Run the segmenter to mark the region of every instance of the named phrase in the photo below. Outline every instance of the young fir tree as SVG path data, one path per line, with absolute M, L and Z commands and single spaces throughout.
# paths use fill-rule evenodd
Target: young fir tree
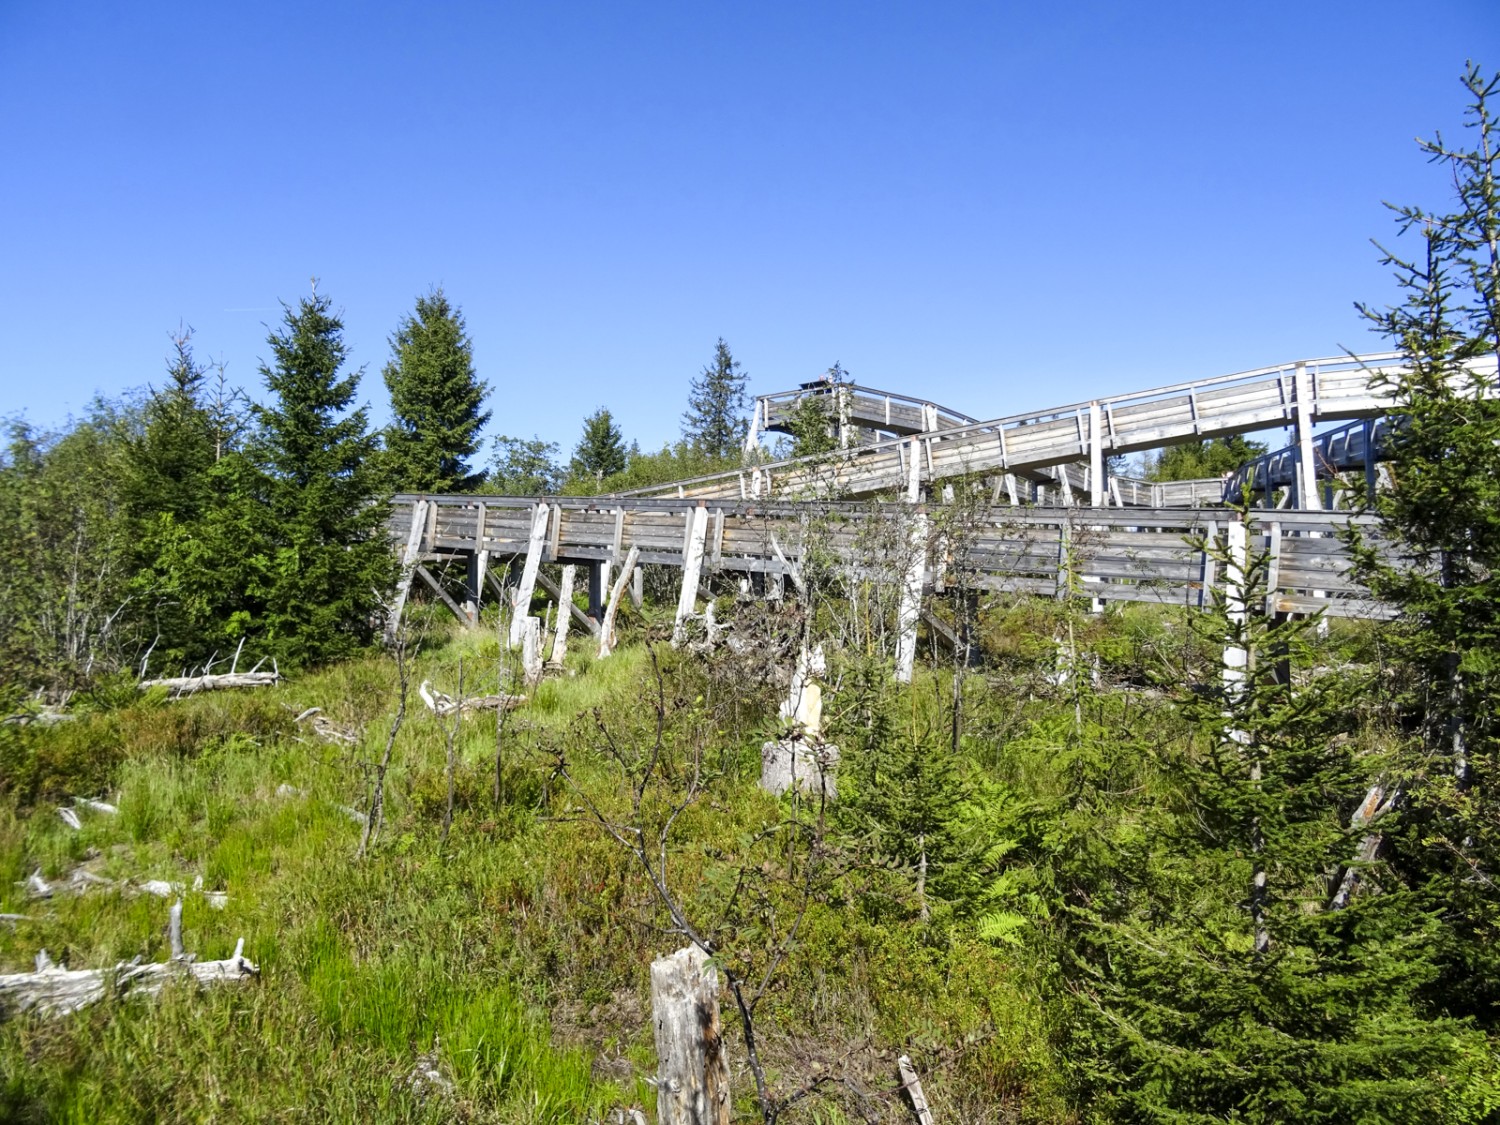
M 178 522 L 188 522 L 197 517 L 206 499 L 206 472 L 216 459 L 214 424 L 202 400 L 207 369 L 194 358 L 191 345 L 191 330 L 186 328 L 173 337 L 173 353 L 168 361 L 166 385 L 152 393 L 144 408 L 143 431 L 126 447 L 130 472 L 123 486 L 126 500 L 138 531 L 161 515 L 169 515 Z M 149 543 L 141 546 L 149 553 Z
M 173 673 L 234 645 L 258 616 L 248 608 L 260 583 L 253 577 L 256 512 L 258 502 L 250 469 L 230 440 L 239 425 L 230 418 L 224 394 L 205 400 L 206 368 L 193 357 L 190 330 L 173 337 L 174 351 L 168 362 L 168 381 L 145 405 L 142 432 L 127 446 L 128 471 L 123 489 L 136 552 L 134 583 L 153 664 Z
M 469 460 L 480 448 L 479 432 L 492 415 L 482 407 L 489 387 L 475 375 L 472 348 L 460 311 L 452 306 L 439 288 L 428 296 L 417 298 L 415 312 L 405 318 L 390 340 L 393 356 L 382 372 L 390 393 L 394 420 L 384 432 L 383 475 L 388 486 L 397 491 L 442 492 L 472 491 L 483 479 L 483 472 L 471 472 Z
M 1117 834 L 1114 866 L 1062 881 L 1069 891 L 1060 927 L 1067 936 L 1063 972 L 1073 999 L 1062 1049 L 1094 1110 L 1112 1121 L 1386 1122 L 1477 1120 L 1480 1101 L 1472 1064 L 1485 1056 L 1483 1036 L 1427 1005 L 1426 991 L 1436 978 L 1437 923 L 1417 898 L 1380 872 L 1341 909 L 1336 901 L 1339 872 L 1355 855 L 1358 838 L 1347 826 L 1370 781 L 1347 729 L 1353 688 L 1330 674 L 1298 684 L 1286 670 L 1307 665 L 1309 622 L 1264 617 L 1268 555 L 1213 548 L 1228 588 L 1203 623 L 1208 640 L 1226 655 L 1211 681 L 1182 692 L 1177 705 L 1198 732 L 1191 752 L 1161 754 L 1158 798 L 1141 806 L 1131 831 Z
M 748 404 L 747 387 L 748 377 L 724 340 L 718 338 L 713 359 L 691 383 L 687 411 L 683 414 L 682 431 L 684 439 L 699 452 L 718 460 L 739 460 L 748 430 L 746 414 Z
M 268 336 L 273 361 L 260 367 L 273 401 L 257 410 L 261 428 L 257 443 L 270 534 L 265 628 L 268 641 L 287 662 L 304 665 L 343 656 L 371 639 L 383 592 L 393 578 L 394 558 L 383 530 L 387 507 L 377 501 L 370 459 L 375 447 L 364 407 L 351 410 L 361 373 L 340 374 L 347 355 L 342 322 L 332 311 L 330 299 L 315 292 L 286 310 L 282 328 Z
M 1470 144 L 1451 148 L 1440 135 L 1418 144 L 1431 161 L 1445 166 L 1457 196 L 1449 212 L 1395 206 L 1400 232 L 1418 243 L 1414 253 L 1384 251 L 1405 298 L 1396 307 L 1359 309 L 1404 354 L 1408 366 L 1388 385 L 1399 424 L 1391 428 L 1390 463 L 1395 487 L 1373 498 L 1390 551 L 1380 554 L 1357 542 L 1358 570 L 1378 598 L 1400 609 L 1388 645 L 1399 667 L 1397 703 L 1406 720 L 1405 814 L 1384 833 L 1391 859 L 1443 914 L 1448 951 L 1445 978 L 1436 992 L 1456 1011 L 1471 1013 L 1491 1030 L 1500 1024 L 1500 820 L 1500 724 L 1494 703 L 1500 692 L 1500 393 L 1495 364 L 1500 348 L 1500 122 L 1494 112 L 1500 74 L 1487 78 L 1471 63 L 1462 79 L 1469 95 Z
M 574 451 L 569 467 L 569 476 L 575 481 L 583 483 L 593 482 L 595 489 L 605 478 L 626 470 L 627 456 L 621 430 L 613 421 L 610 411 L 601 407 L 585 419 L 581 438 Z

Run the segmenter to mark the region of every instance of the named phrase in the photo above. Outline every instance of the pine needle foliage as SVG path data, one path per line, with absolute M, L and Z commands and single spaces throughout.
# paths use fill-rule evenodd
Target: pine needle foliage
M 383 591 L 389 588 L 395 567 L 383 530 L 387 507 L 378 502 L 370 460 L 375 446 L 364 407 L 351 409 L 361 373 L 341 374 L 347 355 L 342 323 L 327 297 L 316 292 L 286 309 L 282 327 L 268 336 L 273 361 L 260 368 L 274 401 L 256 410 L 261 429 L 256 447 L 267 520 L 265 591 L 267 642 L 290 664 L 309 664 L 343 657 L 371 639 Z
M 1405 724 L 1403 783 L 1410 803 L 1401 831 L 1390 836 L 1393 860 L 1443 914 L 1448 960 L 1440 995 L 1454 1010 L 1473 1014 L 1493 1030 L 1500 1001 L 1500 902 L 1494 879 L 1500 867 L 1500 732 L 1493 703 L 1500 691 L 1500 396 L 1493 365 L 1500 343 L 1500 126 L 1495 110 L 1500 74 L 1487 77 L 1471 62 L 1462 79 L 1469 96 L 1467 145 L 1451 146 L 1439 135 L 1418 145 L 1429 160 L 1447 170 L 1455 194 L 1449 211 L 1393 205 L 1400 234 L 1417 243 L 1413 254 L 1382 249 L 1404 297 L 1389 308 L 1359 307 L 1370 323 L 1406 356 L 1406 368 L 1387 384 L 1400 424 L 1391 428 L 1390 465 L 1395 487 L 1378 492 L 1372 504 L 1398 564 L 1392 564 L 1356 537 L 1357 571 L 1378 598 L 1398 608 L 1400 616 L 1388 635 L 1388 651 L 1396 665 L 1394 702 Z
M 608 409 L 601 407 L 585 419 L 582 434 L 570 461 L 569 474 L 571 480 L 591 487 L 596 490 L 604 479 L 624 471 L 627 465 L 627 454 L 622 433 Z
M 480 432 L 492 414 L 482 408 L 490 387 L 475 374 L 472 345 L 460 310 L 452 305 L 440 287 L 428 295 L 417 297 L 414 313 L 407 315 L 389 341 L 394 355 L 381 372 L 391 398 L 394 419 L 384 432 L 383 467 L 387 485 L 397 491 L 440 492 L 471 492 L 483 481 L 484 473 L 471 470 L 470 459 L 480 450 Z
M 1158 767 L 1168 784 L 1141 814 L 1139 832 L 1115 837 L 1121 857 L 1065 905 L 1063 977 L 1073 999 L 1065 1046 L 1086 1100 L 1104 1120 L 1166 1122 L 1399 1122 L 1461 1119 L 1454 1077 L 1483 1042 L 1467 1024 L 1426 1006 L 1425 991 L 1437 976 L 1438 921 L 1399 881 L 1367 871 L 1366 891 L 1337 911 L 1330 903 L 1340 869 L 1352 860 L 1357 841 L 1347 825 L 1369 782 L 1347 726 L 1353 685 L 1328 675 L 1297 683 L 1289 670 L 1307 666 L 1309 620 L 1263 616 L 1268 555 L 1207 544 L 1230 578 L 1203 625 L 1209 640 L 1227 656 L 1211 677 L 1180 693 L 1178 707 L 1197 731 L 1188 751 L 1164 747 Z
M 682 420 L 682 437 L 698 452 L 717 459 L 737 458 L 741 453 L 748 429 L 746 414 L 749 402 L 747 391 L 748 377 L 722 337 L 717 340 L 713 358 L 691 382 L 688 405 Z

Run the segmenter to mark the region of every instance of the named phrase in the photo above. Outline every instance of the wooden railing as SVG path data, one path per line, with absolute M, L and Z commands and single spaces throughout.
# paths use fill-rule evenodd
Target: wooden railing
M 389 524 L 394 542 L 415 544 L 414 560 L 497 559 L 528 554 L 535 543 L 539 561 L 617 567 L 634 546 L 639 562 L 682 566 L 692 546 L 696 520 L 707 521 L 701 534 L 702 566 L 709 572 L 796 574 L 810 550 L 830 554 L 851 572 L 884 577 L 867 544 L 882 524 L 898 530 L 929 514 L 928 505 L 896 503 L 812 503 L 658 499 L 402 495 L 394 500 Z M 1233 514 L 1221 508 L 1090 509 L 998 507 L 984 509 L 948 535 L 928 535 L 922 579 L 929 588 L 954 568 L 966 569 L 985 588 L 1058 597 L 1080 593 L 1102 600 L 1205 607 L 1222 580 L 1205 545 L 1221 536 Z M 1350 556 L 1337 535 L 1350 524 L 1374 536 L 1374 519 L 1334 512 L 1272 512 L 1256 523 L 1251 547 L 1270 553 L 1268 612 L 1325 612 L 1331 616 L 1384 617 L 1389 613 L 1346 573 Z

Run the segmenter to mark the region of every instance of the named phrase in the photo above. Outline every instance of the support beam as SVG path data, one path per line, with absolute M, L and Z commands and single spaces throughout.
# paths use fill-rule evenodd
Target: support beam
M 545 542 L 550 513 L 549 507 L 545 504 L 537 504 L 533 510 L 531 530 L 522 574 L 512 601 L 513 610 L 508 644 L 513 649 L 520 644 L 535 586 Z
M 469 619 L 463 608 L 461 608 L 443 588 L 436 578 L 429 572 L 425 566 L 418 564 L 415 568 L 415 572 L 437 595 L 461 623 L 468 625 Z
M 549 664 L 560 669 L 565 662 L 567 638 L 570 624 L 575 614 L 583 617 L 584 622 L 592 624 L 586 616 L 581 613 L 573 603 L 573 593 L 577 568 L 574 564 L 563 565 L 560 588 L 555 594 L 558 604 L 558 619 Z
M 630 596 L 633 608 L 637 610 L 643 609 L 644 594 L 643 567 L 637 566 L 632 569 L 631 576 Z
M 587 615 L 594 623 L 593 632 L 597 634 L 598 625 L 603 619 L 608 591 L 608 564 L 597 561 L 587 563 L 588 581 L 588 606 Z
M 543 671 L 542 640 L 542 623 L 540 618 L 528 615 L 524 618 L 521 633 L 521 641 L 523 680 L 528 688 L 534 687 L 540 682 Z
M 479 552 L 471 551 L 465 555 L 465 598 L 463 606 L 467 627 L 473 628 L 477 626 L 482 585 L 479 562 Z
M 1105 464 L 1103 453 L 1102 415 L 1099 402 L 1093 401 L 1089 407 L 1089 479 L 1090 505 L 1095 508 L 1104 506 L 1106 493 L 1104 480 Z
M 706 536 L 710 513 L 706 507 L 701 506 L 691 510 L 684 554 L 683 576 L 675 619 L 672 643 L 674 647 L 682 641 L 686 619 L 695 612 L 698 590 L 702 569 Z
M 614 625 L 620 602 L 632 571 L 639 557 L 639 547 L 632 545 L 625 559 L 619 578 L 612 591 L 599 632 L 599 655 L 601 659 L 611 654 L 615 644 Z
M 895 680 L 909 684 L 913 674 L 917 643 L 917 629 L 920 616 L 928 532 L 928 517 L 923 513 L 917 513 L 912 518 L 908 533 L 908 550 L 902 582 L 898 612 Z
M 390 647 L 395 642 L 416 567 L 419 561 L 427 524 L 429 503 L 425 500 L 414 501 L 408 537 L 400 558 L 402 570 L 387 617 L 383 640 L 385 646 Z
M 576 606 L 572 597 L 575 580 L 576 565 L 568 564 L 563 567 L 563 587 L 556 586 L 545 574 L 539 572 L 537 576 L 537 584 L 562 607 L 567 609 L 569 617 L 595 637 L 600 629 L 599 621 Z M 562 631 L 561 618 L 558 627 Z M 599 616 L 602 617 L 602 608 Z
M 1304 362 L 1298 362 L 1294 367 L 1295 429 L 1298 447 L 1296 507 L 1316 511 L 1322 507 L 1318 493 L 1316 456 L 1313 438 L 1313 400 L 1312 381 Z

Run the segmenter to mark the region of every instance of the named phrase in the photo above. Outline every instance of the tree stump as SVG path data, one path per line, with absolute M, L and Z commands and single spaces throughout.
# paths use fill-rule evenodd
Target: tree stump
M 657 1091 L 659 1125 L 730 1125 L 729 1071 L 723 1047 L 718 998 L 718 973 L 709 963 L 708 955 L 694 945 L 651 963 L 653 1023 L 659 1061 Z

